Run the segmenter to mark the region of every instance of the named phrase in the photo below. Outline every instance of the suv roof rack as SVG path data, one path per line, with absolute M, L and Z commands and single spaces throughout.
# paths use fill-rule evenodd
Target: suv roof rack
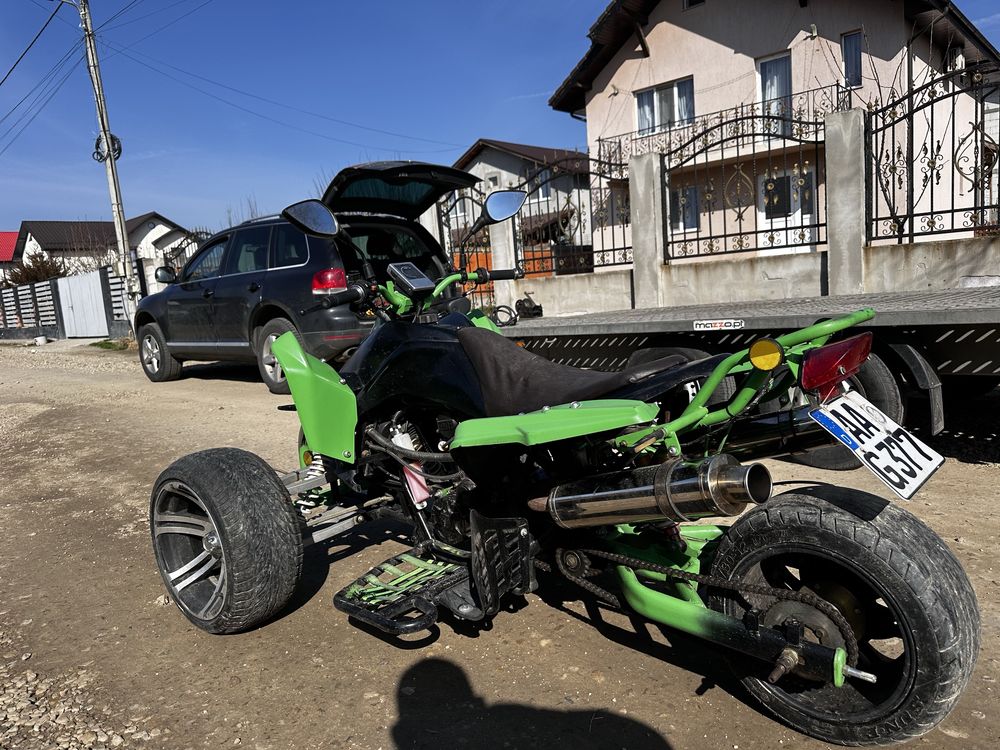
M 269 221 L 277 220 L 281 218 L 281 214 L 272 214 L 270 215 L 262 216 L 249 219 L 244 221 L 236 226 L 241 226 Z

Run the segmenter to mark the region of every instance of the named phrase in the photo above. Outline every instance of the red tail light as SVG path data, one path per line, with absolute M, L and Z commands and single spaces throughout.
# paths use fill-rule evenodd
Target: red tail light
M 347 289 L 348 285 L 345 271 L 341 268 L 328 268 L 317 272 L 312 279 L 312 290 L 313 294 L 324 294 Z
M 872 339 L 871 331 L 851 338 L 808 351 L 805 355 L 801 372 L 801 385 L 804 390 L 817 392 L 824 401 L 833 394 L 841 382 L 856 374 L 871 353 Z

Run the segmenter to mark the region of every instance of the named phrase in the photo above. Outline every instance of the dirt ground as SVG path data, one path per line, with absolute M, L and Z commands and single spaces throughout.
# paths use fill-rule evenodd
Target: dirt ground
M 444 623 L 436 634 L 415 643 L 391 642 L 359 629 L 331 607 L 334 591 L 402 548 L 397 528 L 378 526 L 308 555 L 305 580 L 292 608 L 275 622 L 248 634 L 218 638 L 197 630 L 160 597 L 165 593 L 151 555 L 146 516 L 149 491 L 160 470 L 185 453 L 208 447 L 237 446 L 256 452 L 279 469 L 293 465 L 297 415 L 274 408 L 288 399 L 269 395 L 251 367 L 193 365 L 177 383 L 150 384 L 130 354 L 62 344 L 36 348 L 0 346 L 0 748 L 113 747 L 186 748 L 437 748 L 442 747 L 691 749 L 814 748 L 823 746 L 763 716 L 730 677 L 716 649 L 606 614 L 596 628 L 582 601 L 546 602 L 533 594 L 520 612 L 499 614 L 490 631 L 469 632 Z M 908 507 L 945 538 L 970 573 L 982 608 L 983 646 L 975 676 L 951 717 L 915 745 L 934 748 L 995 748 L 1000 742 L 1000 571 L 996 488 L 1000 473 L 995 422 L 1000 396 L 995 393 L 961 414 L 950 413 L 950 432 L 932 442 L 951 459 Z M 888 494 L 867 472 L 834 474 L 773 462 L 774 478 L 810 477 Z

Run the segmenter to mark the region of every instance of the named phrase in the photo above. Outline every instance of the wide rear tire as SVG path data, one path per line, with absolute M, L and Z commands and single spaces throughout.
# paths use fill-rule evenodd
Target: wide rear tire
M 712 575 L 810 592 L 830 601 L 849 619 L 860 646 L 859 669 L 875 673 L 880 680 L 874 686 L 849 678 L 842 689 L 787 675 L 774 686 L 765 679 L 772 666 L 746 657 L 731 660 L 747 690 L 769 711 L 796 730 L 825 741 L 845 745 L 882 745 L 905 741 L 926 734 L 952 711 L 974 668 L 980 643 L 979 610 L 973 589 L 961 565 L 942 540 L 912 514 L 867 493 L 825 485 L 784 494 L 743 515 L 723 537 L 711 566 Z M 809 606 L 725 595 L 717 590 L 709 601 L 712 608 L 740 618 L 750 604 L 767 617 L 790 618 L 807 625 L 807 635 L 819 633 L 820 643 L 839 634 L 827 632 L 831 623 Z
M 179 459 L 161 473 L 152 492 L 150 506 L 150 526 L 157 566 L 172 599 L 193 624 L 210 633 L 235 633 L 249 630 L 271 619 L 288 604 L 301 576 L 303 549 L 301 518 L 274 470 L 254 454 L 237 449 L 225 448 L 201 451 Z

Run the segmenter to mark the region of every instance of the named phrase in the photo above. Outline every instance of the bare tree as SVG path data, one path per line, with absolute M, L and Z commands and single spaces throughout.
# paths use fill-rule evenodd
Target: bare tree
M 0 288 L 6 288 L 24 284 L 36 283 L 69 275 L 66 265 L 62 260 L 48 257 L 44 253 L 36 251 L 28 254 L 20 261 L 6 271 L 5 275 L 0 280 Z
M 247 221 L 261 217 L 265 214 L 259 208 L 255 195 L 251 194 L 244 197 L 243 201 L 235 207 L 231 205 L 226 208 L 226 223 L 224 228 L 228 228 Z

